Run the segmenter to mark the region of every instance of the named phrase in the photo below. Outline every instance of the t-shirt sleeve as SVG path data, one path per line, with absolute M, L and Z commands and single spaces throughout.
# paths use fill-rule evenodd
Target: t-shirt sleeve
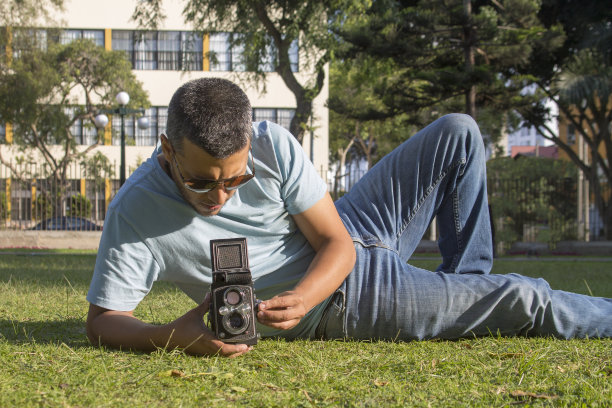
M 323 197 L 327 190 L 327 186 L 321 177 L 317 172 L 313 164 L 307 157 L 302 147 L 294 137 L 285 129 L 278 125 L 270 124 L 272 131 L 278 133 L 276 142 L 277 156 L 282 179 L 281 194 L 287 210 L 289 214 L 298 214 L 303 212 L 310 208 Z
M 99 248 L 94 271 L 87 298 L 89 302 L 98 306 L 112 310 L 123 311 L 130 311 L 134 309 L 150 290 L 159 273 L 159 267 L 147 246 L 126 220 L 117 215 L 117 211 L 109 211 L 105 220 L 105 224 Z

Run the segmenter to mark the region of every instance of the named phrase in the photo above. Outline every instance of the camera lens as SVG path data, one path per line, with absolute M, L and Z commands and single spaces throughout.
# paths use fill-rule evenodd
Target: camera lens
M 226 303 L 231 305 L 235 305 L 239 304 L 241 300 L 241 296 L 239 292 L 235 290 L 228 290 L 225 295 Z
M 228 333 L 234 335 L 238 335 L 244 333 L 248 329 L 249 325 L 249 316 L 243 314 L 239 311 L 233 311 L 231 314 L 223 316 L 222 321 L 222 325 L 224 330 Z
M 240 329 L 244 326 L 244 321 L 241 315 L 237 313 L 235 313 L 230 316 L 229 321 L 229 325 L 234 329 Z

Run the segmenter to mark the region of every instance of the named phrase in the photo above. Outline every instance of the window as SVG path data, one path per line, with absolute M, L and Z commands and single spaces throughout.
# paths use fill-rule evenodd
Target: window
M 104 30 L 89 30 L 67 29 L 60 32 L 58 40 L 60 44 L 67 44 L 73 41 L 80 39 L 88 39 L 93 41 L 96 45 L 100 46 L 104 46 Z
M 139 116 L 125 116 L 124 119 L 126 145 L 145 146 L 155 146 L 157 142 L 160 133 L 165 132 L 167 117 L 167 107 L 152 107 L 145 110 L 145 116 L 149 121 L 149 127 L 146 129 L 139 129 L 137 123 Z M 121 117 L 118 115 L 113 115 L 112 122 L 112 145 L 121 145 Z
M 12 45 L 14 58 L 19 58 L 24 51 L 33 49 L 46 50 L 50 42 L 62 44 L 67 44 L 79 39 L 89 39 L 99 46 L 104 46 L 104 30 L 93 30 L 71 29 L 62 30 L 54 29 L 15 29 L 13 33 Z
M 294 109 L 267 108 L 266 108 L 253 108 L 253 120 L 257 122 L 267 120 L 278 124 L 289 130 L 291 121 L 295 113 Z
M 140 129 L 136 126 L 136 134 L 135 145 L 140 146 L 155 146 L 157 142 L 160 133 L 165 132 L 167 116 L 167 107 L 152 107 L 145 110 L 145 116 L 149 121 L 149 127 L 146 129 Z
M 568 124 L 567 129 L 567 143 L 571 145 L 575 144 L 576 142 L 576 133 L 575 126 L 572 124 Z
M 134 49 L 133 66 L 135 70 L 156 70 L 158 65 L 157 62 L 157 33 L 153 32 L 137 32 L 134 37 Z
M 17 59 L 21 56 L 23 52 L 36 49 L 45 51 L 48 46 L 48 39 L 47 30 L 43 29 L 14 29 L 13 34 L 12 43 L 13 57 Z
M 292 72 L 298 72 L 299 70 L 299 50 L 298 41 L 296 40 L 291 43 L 289 51 L 289 56 L 291 67 Z
M 210 71 L 232 71 L 232 54 L 230 48 L 230 33 L 215 33 L 210 35 L 210 40 L 209 44 L 210 50 Z
M 243 56 L 244 50 L 244 45 L 236 43 L 238 34 L 224 32 L 210 34 L 210 71 L 229 71 L 242 72 L 247 70 Z M 265 72 L 271 72 L 275 71 L 277 60 L 278 58 L 276 49 L 271 43 L 266 50 L 266 55 L 261 64 L 260 69 Z M 298 72 L 298 41 L 293 41 L 289 50 L 289 55 L 291 66 L 291 71 Z
M 135 138 L 134 138 L 136 122 L 135 118 L 132 116 L 124 116 L 125 146 L 131 146 L 135 145 Z M 122 120 L 120 115 L 112 115 L 112 145 L 120 146 L 122 133 L 121 122 Z
M 72 135 L 77 144 L 84 145 L 91 145 L 97 143 L 98 139 L 98 135 L 97 130 L 90 120 L 85 120 L 78 118 L 80 119 L 75 120 L 70 129 Z M 63 109 L 65 113 L 69 118 L 73 118 L 76 113 L 77 107 L 68 107 Z
M 202 70 L 202 37 L 193 32 L 171 31 L 130 31 L 112 30 L 112 49 L 125 51 L 135 70 Z
M 32 198 L 31 189 L 24 188 L 20 183 L 19 186 L 11 191 L 11 218 L 17 220 L 31 220 L 32 216 L 31 212 L 32 204 Z

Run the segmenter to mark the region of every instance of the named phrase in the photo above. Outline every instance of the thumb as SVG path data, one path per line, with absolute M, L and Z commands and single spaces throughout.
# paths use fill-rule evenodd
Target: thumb
M 210 292 L 208 292 L 205 297 L 201 304 L 194 308 L 197 312 L 203 316 L 207 313 L 210 307 L 211 297 L 211 296 Z

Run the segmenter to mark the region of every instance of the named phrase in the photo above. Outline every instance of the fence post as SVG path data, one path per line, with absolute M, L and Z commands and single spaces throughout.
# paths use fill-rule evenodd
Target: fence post
M 11 219 L 12 208 L 11 207 L 11 188 L 12 180 L 9 176 L 6 180 L 6 201 L 7 205 L 6 210 L 6 219 L 7 223 L 10 223 Z
M 36 178 L 32 179 L 31 190 L 31 207 L 35 207 L 36 194 L 37 190 L 36 183 Z M 32 220 L 33 222 L 37 219 L 36 215 L 36 211 L 33 211 L 33 208 L 30 208 L 30 212 Z

